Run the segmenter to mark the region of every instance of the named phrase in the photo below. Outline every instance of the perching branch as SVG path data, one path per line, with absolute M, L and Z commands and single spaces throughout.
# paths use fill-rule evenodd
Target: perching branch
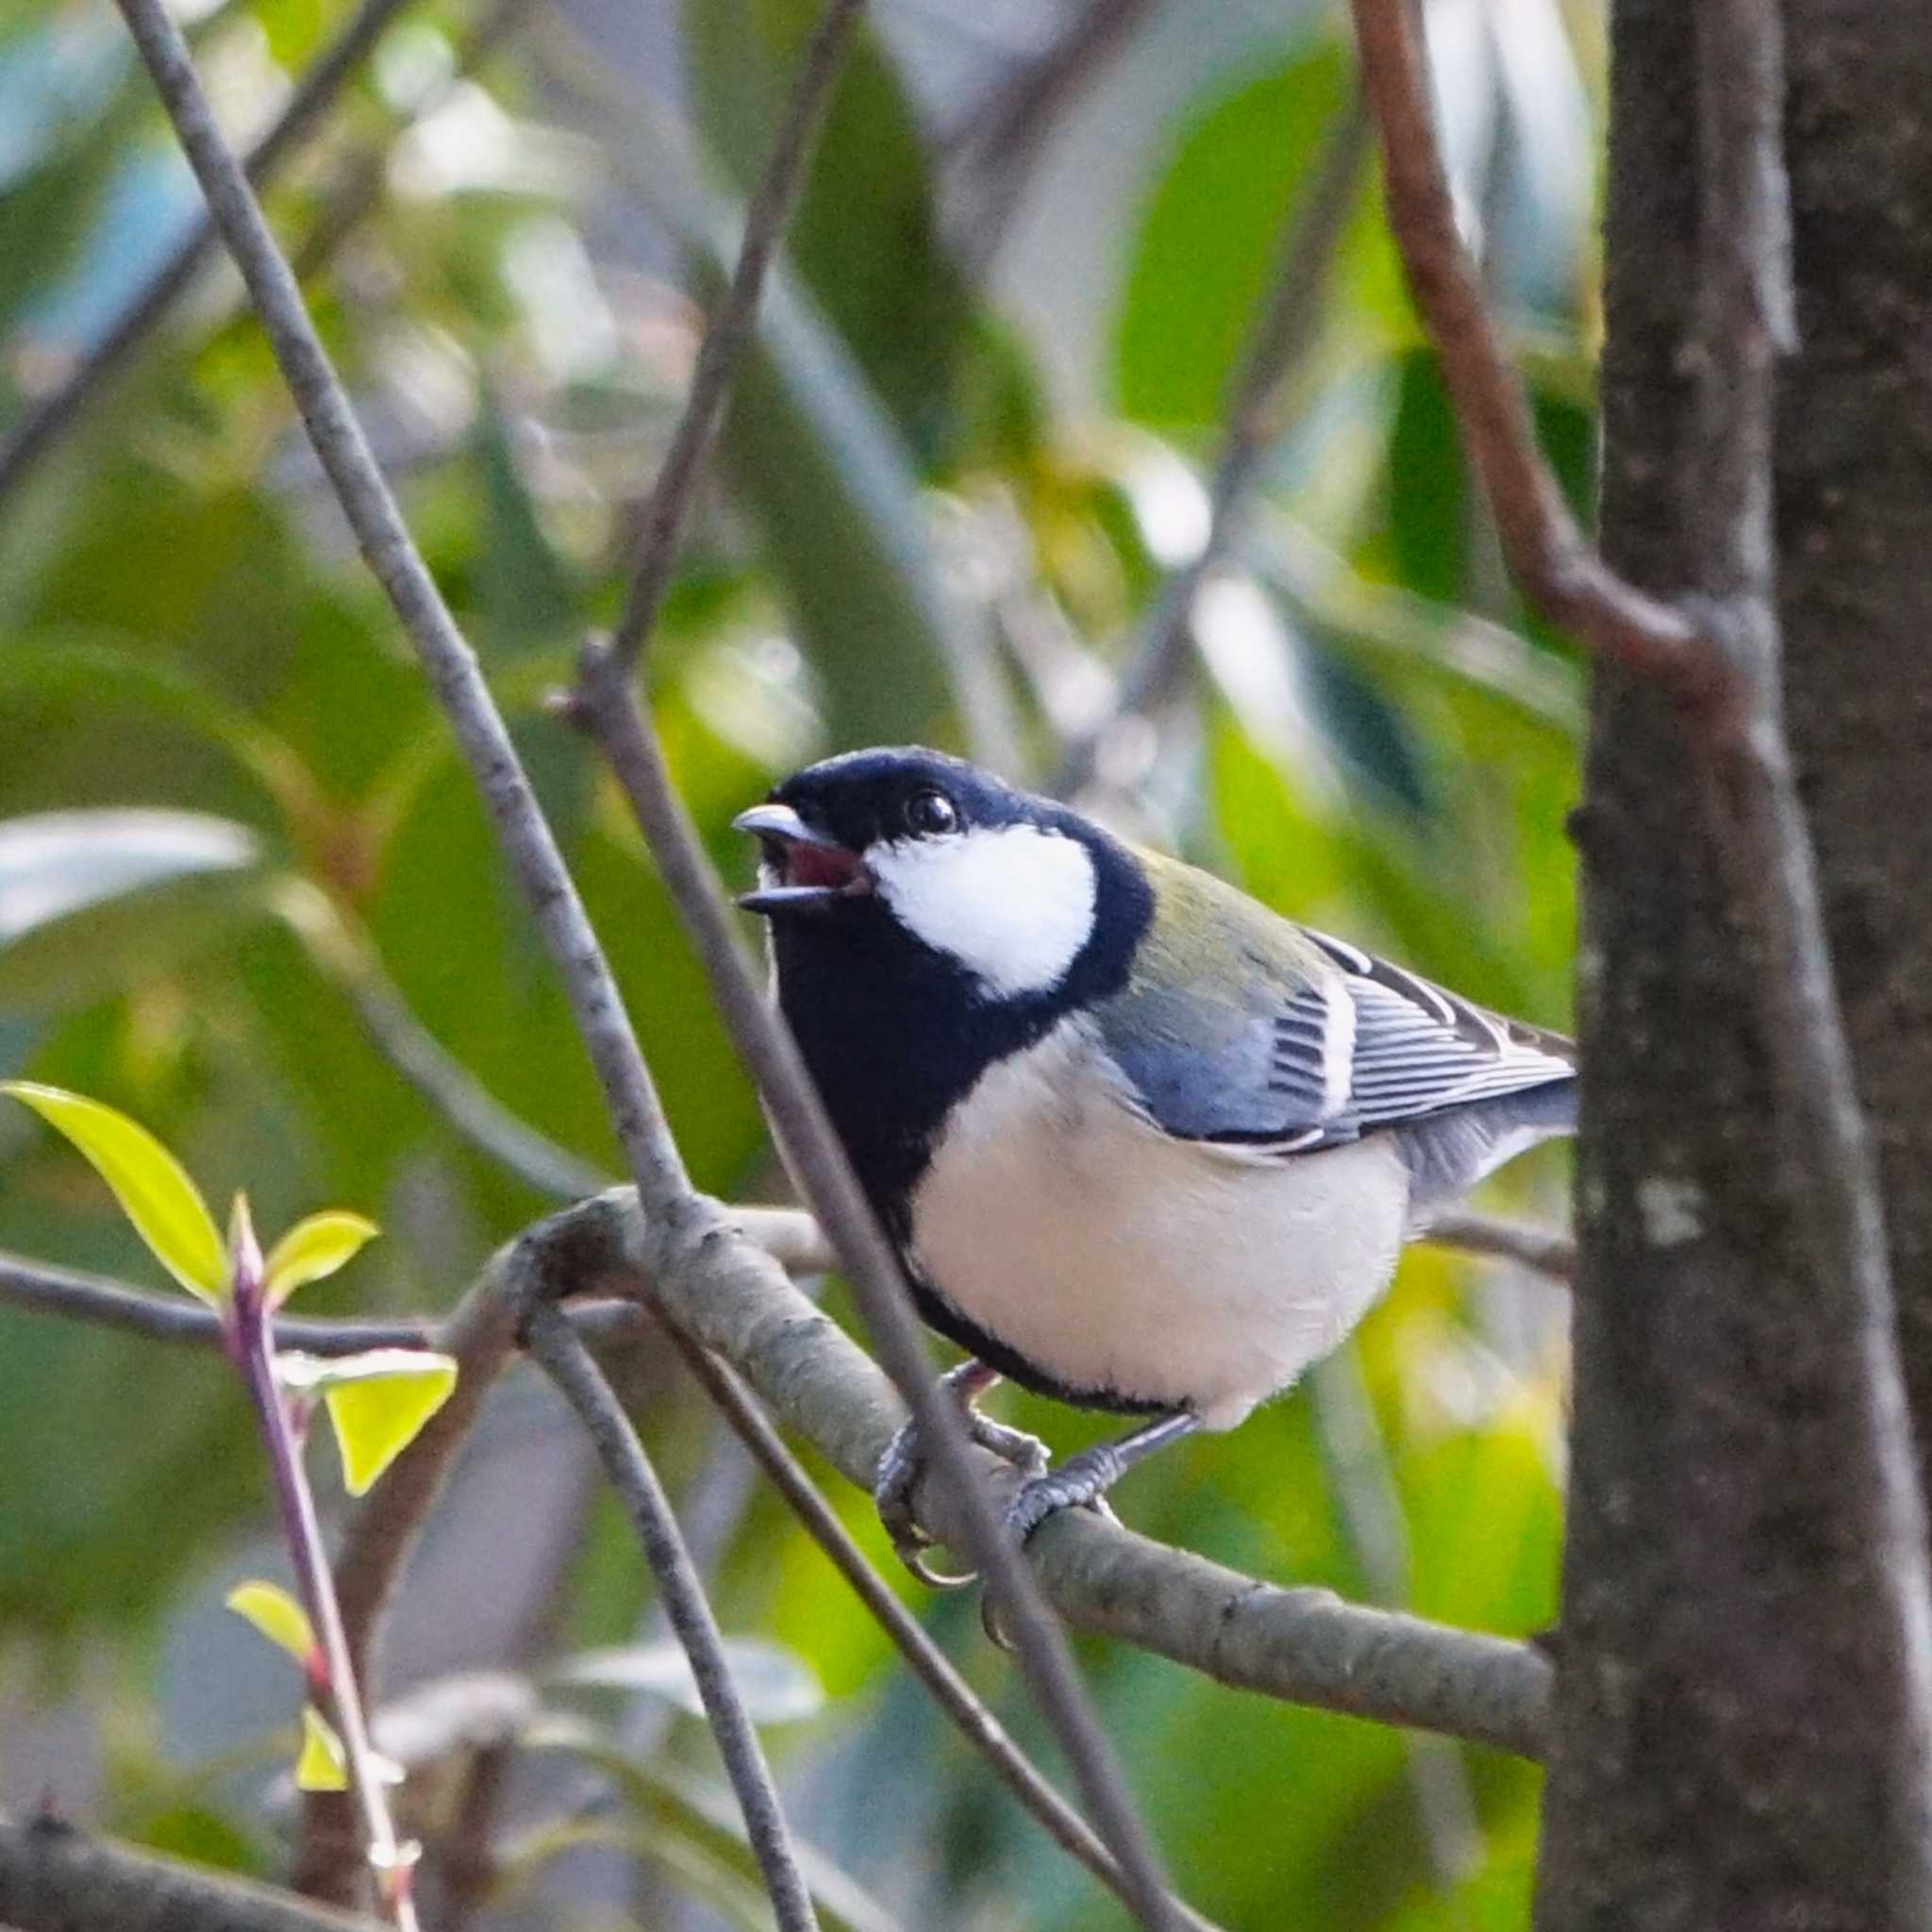
M 1468 1253 L 1509 1260 L 1557 1281 L 1567 1283 L 1574 1280 L 1576 1262 L 1574 1240 L 1555 1230 L 1470 1210 L 1460 1210 L 1439 1215 L 1421 1238 L 1427 1242 Z
M 1541 1753 L 1551 1684 L 1549 1664 L 1534 1647 L 1343 1603 L 1324 1589 L 1281 1590 L 1137 1535 L 1085 1510 L 1052 1517 L 1027 1542 L 1025 1556 L 1048 1602 L 1070 1624 L 1124 1638 L 1234 1686 L 1297 1702 L 1447 1733 L 1533 1757 Z M 621 1236 L 634 1265 L 651 1269 L 657 1301 L 675 1324 L 729 1362 L 781 1419 L 855 1482 L 867 1488 L 904 1410 L 882 1369 L 754 1250 L 707 1238 L 696 1226 L 668 1238 L 649 1227 L 629 1203 L 604 1226 Z M 953 1548 L 968 1548 L 955 1489 L 935 1470 L 916 1496 L 919 1518 Z M 977 1490 L 1004 1501 L 1018 1479 L 1011 1468 L 975 1447 L 969 1452 Z
M 1469 451 L 1491 508 L 1506 558 L 1522 592 L 1556 625 L 1574 631 L 1601 654 L 1674 681 L 1689 695 L 1707 698 L 1720 672 L 1686 614 L 1626 583 L 1608 568 L 1574 523 L 1553 475 L 1539 453 L 1526 396 L 1491 320 L 1478 271 L 1459 235 L 1451 191 L 1438 142 L 1417 10 L 1410 0 L 1352 0 L 1363 86 L 1381 142 L 1388 217 Z
M 246 1878 L 119 1846 L 51 1817 L 22 1823 L 0 1814 L 0 1921 L 15 1932 L 380 1932 L 375 1921 L 334 1910 Z
M 214 252 L 218 232 L 213 219 L 204 213 L 56 389 L 37 403 L 0 444 L 0 502 L 4 502 L 35 463 L 108 387 L 113 377 L 169 312 Z M 251 150 L 244 163 L 247 179 L 263 192 L 315 134 L 328 109 L 408 0 L 364 0 L 338 39 L 313 62 L 275 121 Z
M 739 255 L 728 285 L 708 324 L 687 401 L 644 510 L 642 548 L 610 645 L 623 665 L 634 666 L 656 623 L 675 570 L 679 538 L 723 414 L 741 358 L 749 345 L 765 275 L 804 185 L 812 142 L 862 10 L 865 0 L 830 0 L 808 45 L 772 153 L 745 211 Z
M 552 1377 L 586 1428 L 636 1531 L 672 1625 L 688 1657 L 708 1720 L 724 1762 L 780 1932 L 816 1932 L 818 1919 L 793 1855 L 761 1744 L 730 1677 L 722 1638 L 667 1497 L 636 1433 L 588 1350 L 555 1306 L 535 1298 L 522 1313 L 525 1343 Z

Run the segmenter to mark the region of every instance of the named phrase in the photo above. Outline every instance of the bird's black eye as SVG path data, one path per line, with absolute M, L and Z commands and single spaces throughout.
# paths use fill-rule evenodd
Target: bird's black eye
M 915 836 L 940 835 L 955 830 L 959 823 L 958 809 L 945 794 L 936 790 L 924 790 L 914 794 L 906 805 L 905 817 L 908 828 Z

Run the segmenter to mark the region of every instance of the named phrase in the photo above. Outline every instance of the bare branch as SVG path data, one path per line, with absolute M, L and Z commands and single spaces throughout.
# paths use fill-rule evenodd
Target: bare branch
M 1524 593 L 1550 621 L 1577 634 L 1596 651 L 1656 675 L 1671 677 L 1688 696 L 1707 697 L 1719 669 L 1683 612 L 1632 587 L 1611 571 L 1578 528 L 1539 449 L 1524 389 L 1495 332 L 1478 274 L 1458 233 L 1453 198 L 1437 140 L 1424 55 L 1413 0 L 1352 0 L 1363 84 L 1380 138 L 1389 219 L 1471 455 L 1481 478 L 1512 574 Z
M 1117 1762 L 1078 1677 L 1064 1634 L 1046 1608 L 1025 1560 L 1006 1536 L 978 1470 L 989 1458 L 974 1455 L 955 1405 L 940 1392 L 898 1259 L 858 1186 L 788 1028 L 767 1002 L 741 949 L 720 882 L 669 779 L 659 745 L 614 654 L 593 640 L 581 654 L 577 709 L 623 787 L 708 976 L 721 1016 L 765 1100 L 781 1147 L 808 1202 L 838 1249 L 886 1371 L 914 1416 L 948 1491 L 950 1533 L 999 1597 L 1023 1666 L 1067 1755 L 1097 1827 L 1131 1877 L 1138 1914 L 1150 1928 L 1172 1925 L 1168 1888 L 1140 1823 Z
M 1574 1280 L 1577 1258 L 1574 1240 L 1558 1231 L 1472 1211 L 1457 1211 L 1437 1216 L 1421 1239 L 1431 1243 L 1470 1253 L 1507 1259 L 1565 1284 Z
M 186 1926 L 197 1932 L 380 1932 L 375 1920 L 334 1910 L 240 1876 L 120 1846 L 47 1817 L 24 1824 L 0 1814 L 0 1921 L 20 1932 L 179 1932 Z
M 431 1340 L 461 1364 L 453 1394 L 354 1516 L 336 1566 L 346 1631 L 361 1669 L 376 1616 L 495 1377 L 515 1353 L 513 1305 L 532 1293 L 576 1296 L 562 1310 L 589 1340 L 647 1328 L 646 1301 L 664 1306 L 671 1333 L 716 1351 L 778 1414 L 854 1480 L 866 1486 L 903 1411 L 879 1368 L 787 1281 L 768 1252 L 711 1239 L 711 1222 L 672 1244 L 653 1238 L 631 1188 L 625 1186 L 537 1223 L 495 1255 Z M 1429 1728 L 1539 1756 L 1548 1691 L 1548 1667 L 1526 1647 L 1340 1604 L 1325 1591 L 1279 1591 L 1141 1539 L 1081 1512 L 1069 1548 L 1048 1528 L 1028 1543 L 1050 1602 L 1074 1624 L 1115 1630 L 1189 1666 L 1271 1696 Z M 807 1218 L 782 1210 L 711 1208 L 719 1226 L 769 1224 L 774 1249 L 797 1241 Z M 34 1265 L 25 1273 L 148 1300 L 137 1291 Z M 28 1302 L 84 1319 L 99 1318 L 95 1295 Z M 287 1324 L 282 1332 L 308 1347 L 356 1324 Z M 743 1437 L 762 1461 L 767 1430 L 761 1424 Z M 975 1450 L 976 1466 L 1002 1469 Z
M 219 1311 L 199 1301 L 0 1252 L 0 1304 L 37 1313 L 80 1321 L 153 1340 L 217 1350 L 222 1347 L 223 1328 Z M 450 1352 L 455 1315 L 446 1323 L 429 1315 L 389 1320 L 313 1318 L 280 1315 L 275 1323 L 275 1345 L 330 1357 L 380 1348 L 419 1348 Z M 809 1215 L 785 1208 L 741 1207 L 726 1210 L 740 1232 L 784 1266 L 804 1273 L 823 1272 L 836 1264 Z M 638 1304 L 627 1281 L 625 1297 L 575 1299 L 568 1311 L 573 1326 L 592 1342 L 644 1335 L 653 1326 L 650 1312 Z M 627 1188 L 608 1192 L 627 1199 Z
M 115 375 L 172 308 L 214 251 L 218 233 L 212 218 L 204 214 L 53 392 L 40 400 L 0 445 L 0 502 L 4 502 L 36 462 L 107 389 Z M 277 117 L 250 152 L 243 166 L 258 192 L 265 189 L 318 129 L 326 111 L 408 0 L 365 0 L 347 26 L 309 68 Z
M 746 208 L 741 242 L 731 279 L 706 330 L 689 396 L 644 511 L 642 547 L 626 601 L 610 645 L 626 670 L 635 665 L 655 625 L 675 569 L 678 541 L 741 358 L 750 341 L 765 275 L 803 187 L 811 144 L 861 12 L 864 0 L 829 0 L 805 53 L 770 159 Z
M 982 275 L 996 254 L 1056 125 L 1063 121 L 1070 104 L 1121 56 L 1151 10 L 1152 0 L 1083 0 L 1064 31 L 989 94 L 968 122 L 947 140 L 943 158 L 948 167 L 970 175 L 971 208 L 956 227 L 959 251 L 974 275 Z
M 364 554 L 415 647 L 452 724 L 545 941 L 565 981 L 581 1033 L 610 1102 L 614 1123 L 640 1187 L 667 1212 L 688 1190 L 688 1179 L 600 946 L 472 650 L 458 628 L 410 537 L 307 312 L 298 289 L 249 186 L 213 119 L 182 38 L 158 0 L 118 0 L 227 245 L 234 255 L 318 456 Z
M 1209 492 L 1209 525 L 1199 551 L 1165 577 L 1145 625 L 1141 644 L 1122 674 L 1112 710 L 1094 730 L 1069 747 L 1052 785 L 1057 793 L 1067 796 L 1087 783 L 1108 737 L 1120 724 L 1158 705 L 1178 685 L 1190 662 L 1194 605 L 1204 583 L 1233 544 L 1274 438 L 1275 405 L 1317 339 L 1331 268 L 1356 200 L 1371 137 L 1365 109 L 1358 96 L 1348 101 L 1328 139 L 1309 189 L 1297 202 L 1283 238 L 1276 272 L 1238 373 Z
M 555 1307 L 537 1300 L 524 1313 L 525 1345 L 541 1363 L 582 1421 L 635 1529 L 675 1631 L 688 1657 L 705 1711 L 724 1760 L 781 1932 L 816 1932 L 818 1921 L 793 1855 L 767 1762 L 725 1659 L 721 1634 L 664 1491 L 634 1429 L 585 1346 Z

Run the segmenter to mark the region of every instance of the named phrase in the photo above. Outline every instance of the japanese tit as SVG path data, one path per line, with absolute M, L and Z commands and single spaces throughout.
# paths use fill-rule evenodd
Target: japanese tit
M 735 822 L 760 843 L 759 887 L 740 902 L 768 919 L 776 996 L 864 1189 L 903 1257 L 924 1319 L 974 1357 L 951 1378 L 975 1435 L 1025 1470 L 1009 1524 L 1022 1537 L 1055 1508 L 1090 1502 L 1151 1449 L 1199 1429 L 1229 1429 L 1343 1340 L 1390 1282 L 1401 1245 L 1437 1211 L 1519 1151 L 1574 1125 L 1574 1058 L 1569 1041 L 1492 1013 L 1344 941 L 1291 924 L 1208 874 L 1124 842 L 1080 814 L 931 750 L 893 747 L 836 757 L 799 772 Z M 1129 1435 L 1048 1473 L 1039 1445 L 974 1413 L 973 1400 L 1001 1376 L 1072 1403 L 1152 1418 Z M 880 1507 L 909 1562 L 921 1540 L 908 1509 L 914 1445 L 903 1437 L 881 1467 Z

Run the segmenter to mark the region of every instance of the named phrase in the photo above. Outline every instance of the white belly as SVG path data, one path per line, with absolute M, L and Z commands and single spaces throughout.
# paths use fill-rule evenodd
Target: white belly
M 989 1071 L 941 1140 L 912 1201 L 913 1253 L 926 1277 L 966 1317 L 1067 1387 L 1195 1409 L 1209 1428 L 1228 1428 L 1340 1342 L 1388 1284 L 1403 1237 L 1409 1191 L 1406 1169 L 1388 1137 L 1268 1163 L 1173 1140 L 1133 1112 L 1085 1022 L 1068 1021 L 1034 1048 Z

